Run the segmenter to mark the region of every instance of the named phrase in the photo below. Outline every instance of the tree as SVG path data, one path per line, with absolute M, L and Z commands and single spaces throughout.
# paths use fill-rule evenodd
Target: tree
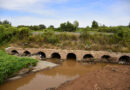
M 130 28 L 130 21 L 128 27 Z
M 52 25 L 51 24 L 48 28 L 54 29 L 54 26 Z
M 94 20 L 92 23 L 92 28 L 98 28 L 99 26 L 98 27 L 98 22 Z
M 0 24 L 2 24 L 2 21 L 0 21 Z
M 90 30 L 90 27 L 88 26 L 84 29 L 89 30 Z
M 8 20 L 5 20 L 1 23 L 3 24 L 7 24 L 11 25 L 11 24 Z
M 17 28 L 28 27 L 30 26 L 21 25 L 18 25 Z
M 78 21 L 74 21 L 74 23 L 73 24 L 76 29 L 78 28 L 79 24 L 79 22 Z
M 44 24 L 40 24 L 39 27 L 41 29 L 46 29 L 46 26 Z
M 40 27 L 37 25 L 32 25 L 34 26 L 29 26 L 30 29 L 36 31 L 40 30 Z
M 75 26 L 71 23 L 68 21 L 68 22 L 60 24 L 60 30 L 65 31 L 72 32 L 76 30 Z

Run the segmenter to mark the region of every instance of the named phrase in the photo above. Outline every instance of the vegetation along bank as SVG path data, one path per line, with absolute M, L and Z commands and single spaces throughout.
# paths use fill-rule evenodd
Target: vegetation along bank
M 130 24 L 127 26 L 112 26 L 98 25 L 98 22 L 94 21 L 93 20 L 92 25 L 90 28 L 89 26 L 83 27 L 79 27 L 79 25 L 78 21 L 73 22 L 75 23 L 67 22 L 63 23 L 58 27 L 57 28 L 52 25 L 51 25 L 48 27 L 42 24 L 38 25 L 34 25 L 30 26 L 20 25 L 16 27 L 13 26 L 12 27 L 10 22 L 6 20 L 0 22 L 0 48 L 2 48 L 11 45 L 9 46 L 14 46 L 34 48 L 40 48 L 38 47 L 45 48 L 51 48 L 69 49 L 88 50 L 97 50 L 95 51 L 101 50 L 119 52 L 130 52 Z
M 37 60 L 31 58 L 23 57 L 12 56 L 5 53 L 4 51 L 0 50 L 0 84 L 4 82 L 4 80 L 5 80 L 11 77 L 16 75 L 18 71 L 24 68 L 29 68 L 29 65 L 35 66 L 37 62 Z

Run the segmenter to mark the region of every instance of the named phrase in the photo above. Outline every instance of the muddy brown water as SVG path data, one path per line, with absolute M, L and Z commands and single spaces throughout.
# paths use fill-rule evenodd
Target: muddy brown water
M 100 63 L 96 64 L 85 64 L 77 62 L 73 60 L 67 60 L 63 62 L 61 62 L 63 63 L 59 66 L 49 70 L 46 70 L 35 73 L 30 74 L 22 78 L 17 80 L 11 81 L 6 82 L 0 86 L 0 90 L 47 90 L 45 89 L 49 88 L 57 87 L 67 81 L 75 79 L 80 76 L 92 71 L 101 69 L 105 66 L 109 64 Z M 56 60 L 52 59 L 47 61 L 50 61 L 48 62 L 59 63 L 59 60 Z

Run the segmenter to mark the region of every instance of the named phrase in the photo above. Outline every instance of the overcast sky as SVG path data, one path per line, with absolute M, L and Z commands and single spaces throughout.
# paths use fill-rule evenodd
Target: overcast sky
M 53 25 L 57 27 L 60 23 L 68 21 L 73 22 L 74 20 L 78 20 L 80 24 L 80 27 L 84 27 L 88 25 L 91 25 L 91 22 L 94 20 L 98 21 L 100 24 L 104 24 L 109 26 L 112 25 L 112 26 L 119 25 L 128 25 L 128 24 L 130 21 L 130 0 L 0 0 L 0 20 L 2 20 L 6 19 L 12 22 L 12 25 L 16 26 L 17 25 L 32 25 L 45 24 L 46 26 Z

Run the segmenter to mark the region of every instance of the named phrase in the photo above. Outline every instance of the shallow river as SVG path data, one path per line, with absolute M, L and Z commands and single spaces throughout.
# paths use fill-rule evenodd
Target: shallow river
M 35 73 L 28 75 L 23 78 L 17 80 L 11 81 L 9 81 L 5 83 L 0 86 L 0 90 L 46 90 L 46 88 L 50 88 L 57 87 L 63 83 L 67 81 L 72 80 L 80 76 L 92 71 L 101 69 L 108 64 L 99 63 L 97 64 L 84 64 L 77 62 L 73 60 L 67 60 L 63 62 L 61 62 L 63 63 L 59 66 L 55 68 L 48 70 L 46 70 Z M 47 61 L 51 62 L 57 63 L 57 60 L 52 59 Z

